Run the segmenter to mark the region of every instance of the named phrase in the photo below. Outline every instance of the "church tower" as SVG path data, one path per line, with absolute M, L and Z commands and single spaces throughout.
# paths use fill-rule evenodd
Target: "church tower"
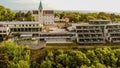
M 41 0 L 39 6 L 38 10 L 38 14 L 39 20 L 38 18 L 39 22 L 39 23 L 43 24 L 43 8 Z

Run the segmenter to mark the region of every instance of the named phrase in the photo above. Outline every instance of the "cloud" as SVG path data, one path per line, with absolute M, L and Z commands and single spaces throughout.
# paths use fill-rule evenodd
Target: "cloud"
M 9 2 L 13 3 L 17 3 L 26 4 L 37 3 L 41 1 L 39 0 L 10 0 Z
M 12 1 L 8 0 L 10 3 L 14 3 L 10 5 L 10 8 L 14 10 L 34 10 L 38 9 L 38 8 L 40 1 L 41 0 L 10 0 Z M 43 8 L 46 10 L 57 10 L 61 8 L 58 7 L 54 4 L 46 0 L 42 0 Z

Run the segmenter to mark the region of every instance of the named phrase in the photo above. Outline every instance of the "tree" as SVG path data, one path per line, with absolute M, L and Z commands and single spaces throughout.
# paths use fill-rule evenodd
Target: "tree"
M 16 13 L 15 18 L 16 21 L 24 21 L 25 17 L 25 14 L 22 12 L 20 11 Z
M 15 16 L 15 13 L 11 11 L 11 10 L 0 5 L 0 21 L 13 21 Z
M 34 17 L 33 17 L 31 12 L 29 11 L 25 14 L 26 20 L 27 21 L 34 21 L 35 20 Z
M 116 58 L 114 52 L 109 48 L 96 48 L 95 52 L 97 56 L 97 58 L 98 58 L 100 63 L 103 64 L 105 64 L 106 66 L 110 65 L 108 66 L 116 67 L 116 63 L 118 59 Z
M 104 12 L 100 12 L 98 15 L 98 19 L 109 20 L 110 20 L 110 18 L 109 14 L 108 14 Z
M 17 63 L 18 67 L 19 68 L 30 68 L 30 66 L 28 65 L 30 65 L 27 61 L 21 60 Z
M 99 63 L 99 61 L 94 51 L 92 50 L 87 50 L 87 51 L 86 55 L 91 62 L 92 64 L 96 64 L 98 61 Z
M 50 60 L 46 60 L 42 62 L 40 66 L 40 68 L 52 68 L 52 62 Z
M 117 67 L 120 67 L 120 49 L 115 49 L 114 51 L 115 55 L 118 59 L 116 63 Z
M 1 54 L 0 57 L 0 62 L 2 60 L 3 61 L 1 65 L 0 63 L 0 66 L 2 66 L 4 64 L 6 66 L 8 67 L 6 68 L 10 67 L 8 68 L 29 68 L 30 64 L 30 50 L 29 50 L 22 46 L 19 46 L 15 43 L 9 41 L 3 42 L 0 47 L 1 48 L 3 49 L 0 49 Z M 1 67 L 1 68 L 5 68 L 3 67 Z
M 98 68 L 107 68 L 104 64 L 98 63 L 97 63 L 95 67 Z
M 16 13 L 15 18 L 16 21 L 34 21 L 35 20 L 34 17 L 33 17 L 31 12 L 29 11 L 26 13 L 20 11 Z
M 21 33 L 20 35 L 20 33 L 15 33 L 14 36 L 18 38 L 20 38 Z
M 56 14 L 53 16 L 58 17 L 60 18 L 60 13 L 54 13 Z

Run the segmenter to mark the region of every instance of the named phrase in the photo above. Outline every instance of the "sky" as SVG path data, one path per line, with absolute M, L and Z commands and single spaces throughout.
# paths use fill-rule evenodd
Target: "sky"
M 85 10 L 94 11 L 98 11 L 113 12 L 120 12 L 120 0 L 41 0 L 42 2 L 43 4 L 43 8 L 47 10 L 53 9 L 54 10 Z M 0 5 L 2 5 L 13 10 L 29 10 L 38 9 L 38 8 L 40 1 L 40 0 L 0 0 Z

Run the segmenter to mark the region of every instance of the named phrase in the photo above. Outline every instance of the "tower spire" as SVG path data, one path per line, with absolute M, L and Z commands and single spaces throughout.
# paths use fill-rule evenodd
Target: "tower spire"
M 42 2 L 40 0 L 39 8 L 37 9 L 42 10 L 43 9 Z

